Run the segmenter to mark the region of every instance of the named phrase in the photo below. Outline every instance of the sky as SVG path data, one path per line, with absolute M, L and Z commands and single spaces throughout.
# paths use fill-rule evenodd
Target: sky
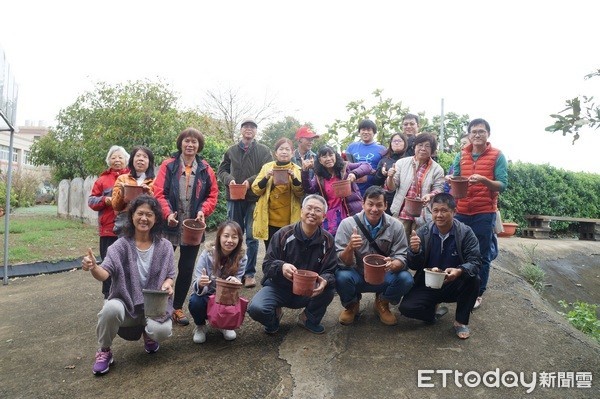
M 199 107 L 207 90 L 234 88 L 259 104 L 266 97 L 275 97 L 281 118 L 288 114 L 303 122 L 311 122 L 319 133 L 326 125 L 347 117 L 346 103 L 363 98 L 369 103 L 374 89 L 383 89 L 383 95 L 408 106 L 413 113 L 424 112 L 429 119 L 440 112 L 442 97 L 445 111 L 485 118 L 491 125 L 490 141 L 511 160 L 551 165 L 570 170 L 600 173 L 600 162 L 594 161 L 600 147 L 600 130 L 585 130 L 574 146 L 571 137 L 543 131 L 554 122 L 549 115 L 564 109 L 565 100 L 580 95 L 600 95 L 600 77 L 585 81 L 584 76 L 600 68 L 600 53 L 598 49 L 600 2 L 592 0 L 530 2 L 509 0 L 500 2 L 468 1 L 273 1 L 177 1 L 168 3 L 151 0 L 29 1 L 12 1 L 1 6 L 0 41 L 19 87 L 17 125 L 24 125 L 28 119 L 54 125 L 56 114 L 101 80 L 112 84 L 141 79 L 160 80 L 170 84 L 181 95 L 183 107 Z

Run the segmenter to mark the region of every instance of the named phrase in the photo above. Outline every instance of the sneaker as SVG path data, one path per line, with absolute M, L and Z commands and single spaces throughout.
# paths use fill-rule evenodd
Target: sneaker
M 320 324 L 316 324 L 309 321 L 304 311 L 299 315 L 298 321 L 298 325 L 302 327 L 315 334 L 322 334 L 326 331 L 325 330 L 324 326 Z
M 193 342 L 197 344 L 205 343 L 206 339 L 206 325 L 196 325 L 194 329 L 193 336 Z
M 265 327 L 265 332 L 268 334 L 274 334 L 278 332 L 280 323 L 281 320 L 283 315 L 283 311 L 281 307 L 277 307 L 275 310 L 277 321 L 277 322 L 276 326 L 272 327 Z
M 112 351 L 110 349 L 104 350 L 100 350 L 96 352 L 95 358 L 95 362 L 93 366 L 93 375 L 102 375 L 108 373 L 110 366 L 114 363 Z
M 160 346 L 158 342 L 153 340 L 148 336 L 146 332 L 143 333 L 144 343 L 144 347 L 145 351 L 149 354 L 156 353 L 158 350 Z
M 481 305 L 482 301 L 482 297 L 481 296 L 477 297 L 477 298 L 473 307 L 474 310 L 479 308 Z
M 175 309 L 173 313 L 172 318 L 173 322 L 178 325 L 185 326 L 189 325 L 189 321 L 182 310 L 183 309 Z
M 246 276 L 245 279 L 244 286 L 247 288 L 254 288 L 256 285 L 256 281 L 254 277 L 252 276 Z
M 235 340 L 237 335 L 236 336 L 236 332 L 233 330 L 220 329 L 221 333 L 222 333 L 225 340 L 230 341 Z

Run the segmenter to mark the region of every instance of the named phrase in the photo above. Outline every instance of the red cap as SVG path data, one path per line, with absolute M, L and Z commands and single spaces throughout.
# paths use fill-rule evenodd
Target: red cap
M 319 136 L 314 133 L 309 126 L 301 126 L 296 132 L 295 137 L 297 140 L 301 138 L 309 138 L 307 139 L 314 138 L 318 138 Z

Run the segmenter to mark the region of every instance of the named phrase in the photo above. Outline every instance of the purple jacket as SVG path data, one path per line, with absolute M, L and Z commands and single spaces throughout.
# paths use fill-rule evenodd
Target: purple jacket
M 316 175 L 311 179 L 309 179 L 309 172 L 304 170 L 301 172 L 303 189 L 306 194 L 318 194 L 324 197 L 329 204 L 330 202 L 324 191 L 324 178 Z M 359 189 L 356 183 L 352 182 L 352 194 L 341 201 L 347 208 L 348 215 L 354 215 L 362 210 L 362 197 Z M 371 174 L 372 170 L 371 166 L 367 163 L 351 163 L 345 162 L 346 171 L 342 179 L 347 179 L 349 173 L 354 173 L 357 179 Z

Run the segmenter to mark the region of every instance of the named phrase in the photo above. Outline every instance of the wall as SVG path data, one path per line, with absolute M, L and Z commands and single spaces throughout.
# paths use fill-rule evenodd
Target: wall
M 93 186 L 98 177 L 92 176 L 85 179 L 79 178 L 75 178 L 72 180 L 63 180 L 59 183 L 57 195 L 57 205 L 59 217 L 81 220 L 92 225 L 97 226 L 98 220 L 97 212 L 88 207 L 88 198 L 91 192 Z

